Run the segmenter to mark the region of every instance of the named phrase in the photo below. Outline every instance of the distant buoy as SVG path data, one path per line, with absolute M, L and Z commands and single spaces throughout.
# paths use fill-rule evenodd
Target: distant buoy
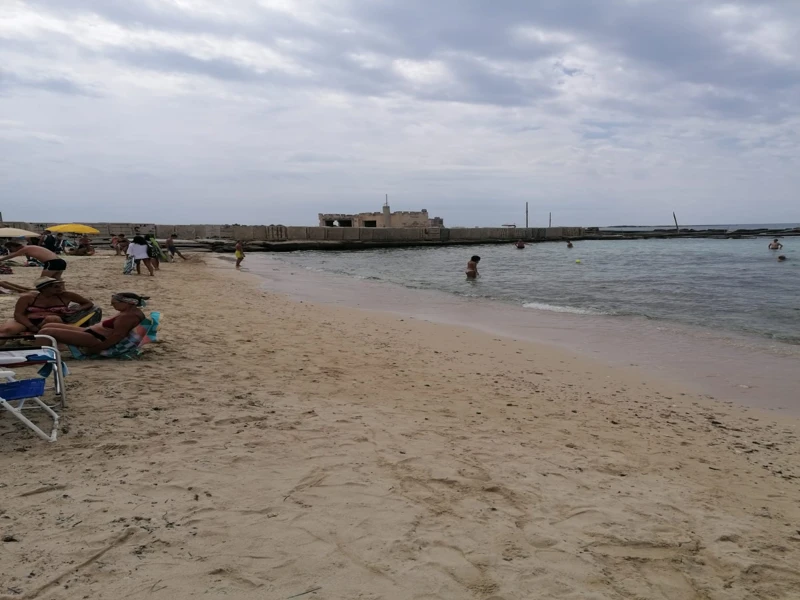
M 582 263 L 581 262 L 580 258 L 579 260 L 578 258 L 575 262 L 578 264 Z

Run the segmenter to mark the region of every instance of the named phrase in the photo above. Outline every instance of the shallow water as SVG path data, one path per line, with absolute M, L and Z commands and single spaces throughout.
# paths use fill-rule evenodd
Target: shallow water
M 784 263 L 777 263 L 777 253 L 767 249 L 769 240 L 760 238 L 732 240 L 697 239 L 600 241 L 577 242 L 571 251 L 562 243 L 529 244 L 523 251 L 511 245 L 463 246 L 373 250 L 357 252 L 301 252 L 277 256 L 282 261 L 310 270 L 396 284 L 413 289 L 436 290 L 459 296 L 492 299 L 535 310 L 592 315 L 607 315 L 619 318 L 634 317 L 748 335 L 792 345 L 800 344 L 800 249 L 800 238 L 785 238 L 782 253 L 790 259 Z M 463 271 L 471 254 L 482 256 L 479 281 L 466 281 Z

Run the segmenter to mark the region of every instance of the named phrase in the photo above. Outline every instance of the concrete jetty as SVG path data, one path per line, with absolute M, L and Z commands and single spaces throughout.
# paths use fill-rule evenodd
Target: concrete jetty
M 123 233 L 129 236 L 151 233 L 161 240 L 177 233 L 180 247 L 221 252 L 232 252 L 236 240 L 243 240 L 248 251 L 283 252 L 306 250 L 351 250 L 398 247 L 493 244 L 511 243 L 522 240 L 528 243 L 592 240 L 707 238 L 781 237 L 800 236 L 800 228 L 779 230 L 773 229 L 728 231 L 720 229 L 695 230 L 691 229 L 659 229 L 647 231 L 574 227 L 526 228 L 501 227 L 487 228 L 402 227 L 377 228 L 373 227 L 295 227 L 279 225 L 187 225 L 140 223 L 87 223 L 101 232 L 92 237 L 94 243 L 101 246 L 109 241 L 112 235 Z M 4 222 L 2 226 L 23 228 L 32 231 L 44 231 L 51 223 Z

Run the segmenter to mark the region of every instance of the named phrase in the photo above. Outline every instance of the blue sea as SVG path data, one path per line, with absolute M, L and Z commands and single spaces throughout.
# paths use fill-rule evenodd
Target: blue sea
M 460 246 L 332 252 L 300 252 L 274 256 L 279 260 L 313 271 L 396 284 L 409 288 L 441 291 L 460 296 L 489 299 L 541 311 L 620 317 L 637 317 L 765 338 L 787 344 L 800 345 L 800 237 L 782 239 L 787 262 L 779 263 L 776 252 L 768 250 L 769 239 L 761 237 L 753 239 L 690 239 L 595 241 L 577 242 L 571 251 L 564 243 L 529 244 L 523 251 L 510 245 Z M 472 253 L 481 256 L 479 281 L 467 281 L 463 272 Z

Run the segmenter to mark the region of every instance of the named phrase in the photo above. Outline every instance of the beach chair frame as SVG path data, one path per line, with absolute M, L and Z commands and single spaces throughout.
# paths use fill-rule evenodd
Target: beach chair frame
M 17 336 L 9 339 L 16 339 L 35 340 L 43 343 L 41 348 L 37 349 L 29 347 L 0 347 L 0 359 L 4 353 L 23 351 L 39 351 L 50 356 L 47 360 L 28 361 L 23 358 L 18 362 L 10 362 L 4 361 L 0 366 L 0 378 L 4 378 L 8 382 L 17 381 L 15 371 L 11 368 L 53 364 L 54 391 L 57 402 L 51 405 L 47 404 L 41 397 L 35 396 L 8 400 L 0 396 L 0 406 L 41 439 L 50 442 L 56 442 L 60 417 L 54 409 L 63 410 L 66 406 L 66 390 L 61 355 L 56 341 L 53 337 L 36 334 L 37 335 Z M 53 421 L 49 434 L 44 431 L 24 415 L 25 410 L 42 410 Z M 33 403 L 32 407 L 29 402 Z

